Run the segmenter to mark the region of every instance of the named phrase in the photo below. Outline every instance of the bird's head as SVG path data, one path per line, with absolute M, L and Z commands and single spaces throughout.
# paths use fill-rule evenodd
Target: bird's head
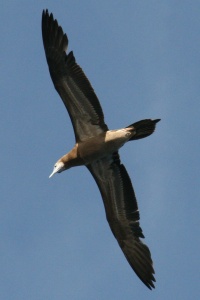
M 55 165 L 54 166 L 53 171 L 50 175 L 49 178 L 51 178 L 54 174 L 59 173 L 60 173 L 66 169 L 64 163 L 61 161 L 57 161 Z

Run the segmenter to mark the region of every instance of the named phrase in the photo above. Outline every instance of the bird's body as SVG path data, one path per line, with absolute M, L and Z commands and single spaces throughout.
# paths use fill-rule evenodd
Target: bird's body
M 144 237 L 139 222 L 139 213 L 135 194 L 128 174 L 124 166 L 121 164 L 118 151 L 126 142 L 143 138 L 152 134 L 159 119 L 154 120 L 148 119 L 140 121 L 118 130 L 109 130 L 104 121 L 104 117 L 102 109 L 98 99 L 90 83 L 82 70 L 77 64 L 72 52 L 66 54 L 68 43 L 68 38 L 51 14 L 47 11 L 43 11 L 42 22 L 42 30 L 44 47 L 51 77 L 55 87 L 62 99 L 64 104 L 68 111 L 73 125 L 76 141 L 75 145 L 70 152 L 66 154 L 58 160 L 50 177 L 56 173 L 59 173 L 72 167 L 77 166 L 85 165 L 91 173 L 95 180 L 101 193 L 104 204 L 107 219 L 111 229 L 129 263 L 138 276 L 149 289 L 154 288 L 154 270 L 150 252 L 147 246 L 139 239 Z

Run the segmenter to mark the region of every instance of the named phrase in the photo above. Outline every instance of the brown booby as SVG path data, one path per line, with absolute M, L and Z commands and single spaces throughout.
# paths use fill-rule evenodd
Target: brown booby
M 106 217 L 111 229 L 131 267 L 146 286 L 150 289 L 155 287 L 153 282 L 155 282 L 153 264 L 149 249 L 141 240 L 144 236 L 139 223 L 140 218 L 135 194 L 128 174 L 123 164 L 121 164 L 118 151 L 126 142 L 146 137 L 150 135 L 154 132 L 156 124 L 160 119 L 153 120 L 149 119 L 142 120 L 124 128 L 116 130 L 109 130 L 104 121 L 104 117 L 102 109 L 98 99 L 89 81 L 76 61 L 72 51 L 67 54 L 68 40 L 67 36 L 52 15 L 48 13 L 48 10 L 44 10 L 42 16 L 42 32 L 44 48 L 49 69 L 52 81 L 68 112 L 73 126 L 76 142 L 74 148 L 68 153 L 59 159 L 54 166 L 51 176 L 75 166 L 85 165 L 91 173 L 95 180 L 99 188 L 103 201 L 105 207 Z

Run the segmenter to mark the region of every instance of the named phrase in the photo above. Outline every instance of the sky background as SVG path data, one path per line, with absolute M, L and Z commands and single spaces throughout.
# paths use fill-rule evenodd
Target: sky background
M 0 102 L 0 193 L 0 299 L 9 300 L 71 299 L 76 300 L 104 299 L 197 300 L 200 296 L 200 232 L 200 179 L 200 54 L 200 1 L 120 1 L 114 0 L 86 1 L 8 1 L 2 0 L 0 14 Z M 135 189 L 141 216 L 141 226 L 145 235 L 145 242 L 151 250 L 156 274 L 156 290 L 149 291 L 131 269 L 112 234 L 106 220 L 100 193 L 92 177 L 85 167 L 75 168 L 49 179 L 54 163 L 74 146 L 74 134 L 69 117 L 51 81 L 44 52 L 41 31 L 41 15 L 44 8 L 52 12 L 69 37 L 69 49 L 74 51 L 74 55 L 90 80 L 103 107 L 106 122 L 111 129 L 119 128 L 144 118 L 161 118 L 155 133 L 149 138 L 129 143 L 120 151 L 121 159 L 128 171 Z

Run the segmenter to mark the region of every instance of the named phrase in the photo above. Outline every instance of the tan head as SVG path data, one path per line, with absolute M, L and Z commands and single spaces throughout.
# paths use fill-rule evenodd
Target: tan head
M 64 171 L 72 167 L 82 165 L 84 164 L 84 161 L 77 155 L 77 151 L 78 145 L 76 144 L 74 148 L 68 153 L 63 156 L 58 160 L 54 166 L 54 167 L 53 171 L 49 177 L 49 178 L 53 176 L 54 174 L 63 172 Z

